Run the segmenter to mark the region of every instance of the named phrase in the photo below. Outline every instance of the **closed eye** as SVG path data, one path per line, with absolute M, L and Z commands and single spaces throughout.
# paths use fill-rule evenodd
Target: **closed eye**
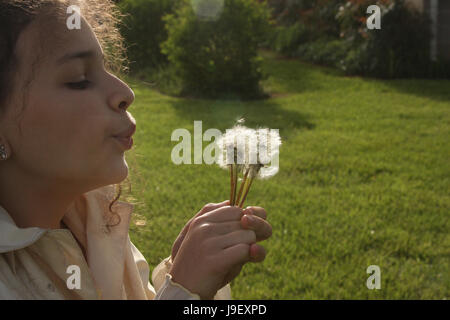
M 84 80 L 79 82 L 66 83 L 66 84 L 70 89 L 77 90 L 83 90 L 89 88 L 89 87 L 91 84 L 92 83 L 88 80 Z

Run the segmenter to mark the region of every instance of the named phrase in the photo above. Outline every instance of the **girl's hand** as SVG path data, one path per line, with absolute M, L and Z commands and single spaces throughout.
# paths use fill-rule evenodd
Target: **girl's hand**
M 191 291 L 198 294 L 203 299 L 211 299 L 219 289 L 238 275 L 243 265 L 250 261 L 259 262 L 265 259 L 265 250 L 254 242 L 266 239 L 271 236 L 271 227 L 265 220 L 265 210 L 258 207 L 250 207 L 249 215 L 244 215 L 243 210 L 235 206 L 233 207 L 227 206 L 221 203 L 218 208 L 205 212 L 200 211 L 187 225 L 187 230 L 183 230 L 178 239 L 183 238 L 179 247 L 175 251 L 175 256 L 170 273 L 174 281 Z
M 172 247 L 171 258 L 173 262 L 179 249 L 185 237 L 190 225 L 194 219 L 206 213 L 221 207 L 229 205 L 229 200 L 227 200 L 220 203 L 211 203 L 207 204 L 192 218 L 187 222 L 183 229 L 178 236 L 174 243 Z
M 263 207 L 249 206 L 243 211 L 244 217 L 241 219 L 242 227 L 246 229 L 251 229 L 255 231 L 257 238 L 257 242 L 264 240 L 270 237 L 272 233 L 272 228 L 266 221 L 267 214 Z M 194 219 L 206 213 L 224 206 L 229 206 L 230 200 L 226 200 L 220 203 L 211 203 L 207 204 L 192 218 L 187 222 L 175 241 L 172 247 L 171 260 L 174 261 L 177 253 L 185 237 L 190 225 Z M 256 262 L 264 260 L 265 254 L 264 248 L 260 246 L 252 246 L 251 251 L 251 261 Z

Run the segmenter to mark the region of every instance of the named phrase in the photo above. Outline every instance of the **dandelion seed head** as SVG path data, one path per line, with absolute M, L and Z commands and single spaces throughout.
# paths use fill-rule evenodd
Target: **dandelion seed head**
M 267 128 L 261 128 L 256 130 L 258 138 L 258 147 L 259 163 L 266 164 L 270 163 L 275 156 L 278 155 L 278 151 L 281 144 L 281 139 L 279 135 L 278 130 L 270 130 Z
M 227 168 L 228 165 L 233 164 L 239 164 L 238 169 L 243 172 L 244 166 L 248 161 L 249 155 L 249 141 L 252 140 L 249 136 L 252 135 L 254 130 L 238 124 L 231 129 L 227 129 L 225 134 L 218 139 L 217 144 L 219 149 L 218 164 L 223 168 Z
M 279 148 L 282 142 L 277 129 L 273 130 L 267 128 L 251 129 L 240 124 L 244 121 L 242 117 L 233 128 L 227 129 L 225 134 L 220 137 L 217 142 L 219 150 L 218 165 L 224 169 L 228 169 L 231 164 L 236 164 L 237 171 L 243 173 L 247 171 L 250 178 L 255 178 L 266 179 L 273 176 L 278 172 L 279 168 L 274 166 L 268 167 L 268 164 L 272 162 L 274 158 L 279 156 Z
M 278 166 L 272 166 L 268 167 L 267 165 L 273 162 L 273 160 L 279 156 L 279 148 L 281 144 L 281 139 L 277 130 L 274 129 L 270 130 L 266 128 L 261 128 L 257 130 L 258 138 L 258 158 L 259 162 L 264 167 L 259 169 L 257 177 L 261 179 L 267 179 L 277 174 L 279 170 Z

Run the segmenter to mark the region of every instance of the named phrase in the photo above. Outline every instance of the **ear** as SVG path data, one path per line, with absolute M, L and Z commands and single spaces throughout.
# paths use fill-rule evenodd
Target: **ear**
M 5 138 L 1 135 L 0 136 L 0 161 L 4 161 L 8 159 L 11 153 L 10 151 L 9 144 L 7 143 Z

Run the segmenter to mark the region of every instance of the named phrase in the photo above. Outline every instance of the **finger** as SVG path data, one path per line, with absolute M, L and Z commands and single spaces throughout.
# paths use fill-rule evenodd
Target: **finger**
M 218 236 L 227 234 L 238 230 L 242 230 L 242 223 L 239 221 L 227 221 L 229 222 L 214 223 L 214 227 L 212 228 L 212 232 L 214 232 L 214 235 Z
M 250 245 L 249 253 L 251 262 L 261 262 L 265 259 L 266 255 L 266 251 L 265 248 L 257 244 L 254 244 Z
M 243 214 L 243 209 L 236 206 L 223 206 L 216 209 L 206 213 L 196 219 L 200 219 L 206 222 L 221 222 L 234 221 L 238 221 L 242 218 Z
M 240 243 L 236 245 L 231 247 L 226 248 L 222 253 L 223 260 L 222 260 L 226 268 L 230 269 L 238 265 L 240 265 L 244 264 L 249 261 L 250 261 L 250 256 L 249 252 L 251 247 L 247 244 L 243 243 Z
M 225 200 L 225 201 L 218 203 L 210 203 L 206 205 L 192 218 L 187 222 L 182 231 L 177 239 L 177 241 L 182 241 L 184 238 L 189 228 L 189 226 L 194 219 L 206 213 L 221 207 L 229 205 L 229 200 Z
M 256 236 L 253 230 L 246 230 L 240 229 L 242 230 L 235 231 L 222 236 L 220 236 L 213 238 L 215 242 L 215 245 L 223 249 L 234 246 L 240 243 L 244 243 L 249 245 L 255 243 L 256 241 Z
M 221 207 L 229 205 L 230 201 L 226 200 L 219 203 L 210 203 L 206 205 L 192 218 L 186 223 L 179 235 L 175 241 L 173 246 L 172 249 L 172 257 L 173 259 L 176 255 L 189 229 L 190 224 L 192 223 L 193 219 L 206 213 Z
M 199 216 L 203 214 L 211 211 L 221 207 L 229 205 L 230 201 L 229 200 L 225 200 L 225 201 L 218 203 L 210 203 L 204 206 L 196 216 Z
M 258 216 L 263 219 L 265 220 L 267 217 L 267 213 L 264 208 L 256 206 L 249 206 L 245 208 L 244 213 L 245 214 L 250 214 Z
M 272 228 L 270 224 L 265 220 L 259 217 L 260 216 L 248 215 L 244 215 L 241 219 L 241 224 L 244 229 L 250 229 L 254 231 L 255 231 L 256 237 L 256 241 L 262 241 L 268 239 L 272 234 Z

